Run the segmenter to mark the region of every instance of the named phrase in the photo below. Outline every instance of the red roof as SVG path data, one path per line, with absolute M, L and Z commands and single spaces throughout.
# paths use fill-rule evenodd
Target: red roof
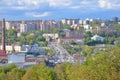
M 33 59 L 26 59 L 25 62 L 35 62 L 37 60 Z

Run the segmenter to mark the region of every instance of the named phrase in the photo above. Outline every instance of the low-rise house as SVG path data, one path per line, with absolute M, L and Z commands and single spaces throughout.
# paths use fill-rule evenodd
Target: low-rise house
M 46 38 L 50 37 L 52 39 L 56 39 L 60 36 L 56 33 L 54 34 L 48 34 L 50 33 L 46 34 L 48 33 L 42 35 L 44 36 L 42 37 Z
M 23 46 L 17 45 L 6 45 L 6 51 L 7 53 L 16 52 L 28 52 L 28 51 L 30 47 L 29 45 L 21 45 Z M 2 46 L 0 46 L 0 49 L 2 49 Z
M 21 50 L 21 46 L 17 45 L 6 45 L 6 49 L 7 53 L 16 52 L 20 52 Z M 2 45 L 0 48 L 2 49 Z
M 103 41 L 104 39 L 104 38 L 98 35 L 93 35 L 95 36 L 91 37 L 92 40 L 97 41 Z
M 79 45 L 80 45 L 84 44 L 84 40 L 76 40 L 75 43 Z

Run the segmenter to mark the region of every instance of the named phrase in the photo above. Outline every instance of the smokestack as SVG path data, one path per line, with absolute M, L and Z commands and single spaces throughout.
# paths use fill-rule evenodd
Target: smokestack
M 5 19 L 3 17 L 2 22 L 2 50 L 6 51 L 5 42 Z

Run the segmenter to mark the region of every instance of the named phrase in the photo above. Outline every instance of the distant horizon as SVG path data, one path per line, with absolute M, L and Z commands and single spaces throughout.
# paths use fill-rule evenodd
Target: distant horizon
M 110 18 L 105 19 L 101 18 L 97 17 L 99 18 L 88 18 L 90 17 L 84 18 L 66 18 L 54 19 L 9 19 L 2 17 L 0 20 L 1 22 L 3 18 L 7 21 L 27 21 L 34 20 L 32 21 L 36 20 L 40 20 L 45 21 L 50 20 L 61 21 L 63 19 L 77 19 L 82 20 L 91 19 L 96 20 L 94 19 L 107 20 L 112 20 L 113 17 L 119 17 L 118 18 L 120 21 L 120 17 L 116 16 L 114 16 Z
M 109 19 L 109 20 L 113 17 L 119 17 L 120 19 L 120 0 L 87 0 L 31 0 L 33 1 L 29 0 L 1 0 L 0 3 L 0 19 L 4 18 L 3 17 L 7 20 L 61 20 L 63 18 L 74 19 L 78 18 L 83 20 L 87 18 L 91 18 L 94 19 L 99 18 L 103 20 Z

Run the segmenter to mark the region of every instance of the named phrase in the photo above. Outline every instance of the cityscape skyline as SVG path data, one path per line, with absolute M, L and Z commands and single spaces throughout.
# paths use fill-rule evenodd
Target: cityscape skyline
M 81 19 L 92 18 L 111 19 L 111 18 L 117 16 L 115 17 L 120 17 L 120 13 L 119 15 L 120 9 L 120 1 L 118 0 L 113 0 L 115 1 L 109 0 L 56 0 L 33 0 L 35 1 L 27 0 L 2 0 L 0 3 L 0 18 L 6 18 L 6 20 L 38 20 L 46 20 L 50 19 L 59 20 L 63 18 L 77 18 Z

